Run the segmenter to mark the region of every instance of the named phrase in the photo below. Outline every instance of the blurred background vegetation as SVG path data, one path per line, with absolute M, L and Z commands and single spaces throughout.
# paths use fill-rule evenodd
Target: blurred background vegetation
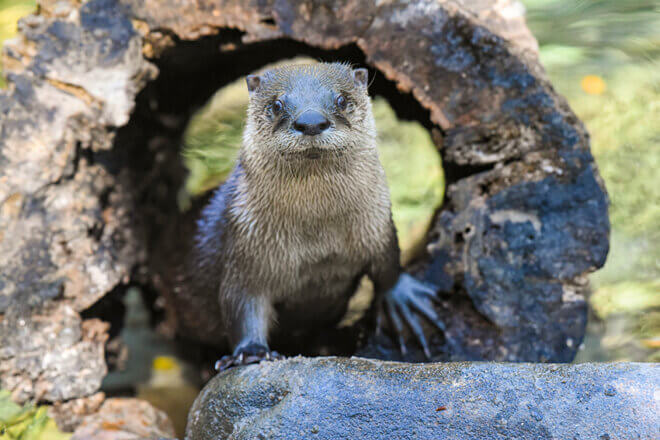
M 616 360 L 660 361 L 660 62 L 660 3 L 656 0 L 524 0 L 529 27 L 539 41 L 541 59 L 556 89 L 567 98 L 572 108 L 586 125 L 592 137 L 592 150 L 611 199 L 610 214 L 612 225 L 611 250 L 605 267 L 591 276 L 593 290 L 588 333 L 576 362 Z M 427 132 L 418 123 L 398 121 L 386 101 L 377 97 L 373 103 L 378 126 L 380 154 L 390 181 L 395 218 L 403 248 L 410 249 L 423 236 L 433 211 L 442 201 L 442 167 Z M 190 197 L 217 186 L 231 170 L 239 145 L 247 98 L 241 79 L 217 93 L 190 123 L 185 138 L 184 161 L 192 172 L 179 198 L 184 207 Z M 0 393 L 0 439 L 60 438 L 39 408 L 17 408 Z M 17 19 L 34 10 L 34 0 L 0 0 L 0 42 L 15 35 Z M 178 368 L 161 368 L 157 352 L 150 373 L 156 377 L 159 370 L 174 371 Z M 142 394 L 148 394 L 143 385 Z
M 528 25 L 539 41 L 541 59 L 556 89 L 567 98 L 572 108 L 586 125 L 591 135 L 591 148 L 611 199 L 610 216 L 612 227 L 610 252 L 605 267 L 589 277 L 594 291 L 590 299 L 592 307 L 587 337 L 576 361 L 635 360 L 660 361 L 660 5 L 657 0 L 525 0 Z
M 68 440 L 71 435 L 59 431 L 53 419 L 48 416 L 48 408 L 45 406 L 34 406 L 29 404 L 22 406 L 15 404 L 11 399 L 10 393 L 4 390 L 0 390 L 0 440 Z

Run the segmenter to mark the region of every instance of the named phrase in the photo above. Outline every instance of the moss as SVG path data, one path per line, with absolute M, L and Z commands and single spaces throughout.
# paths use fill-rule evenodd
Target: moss
M 71 436 L 71 434 L 60 432 L 55 423 L 47 414 L 48 408 L 44 406 L 36 407 L 29 405 L 21 406 L 16 404 L 11 401 L 11 394 L 5 390 L 0 390 L 0 440 L 68 440 Z

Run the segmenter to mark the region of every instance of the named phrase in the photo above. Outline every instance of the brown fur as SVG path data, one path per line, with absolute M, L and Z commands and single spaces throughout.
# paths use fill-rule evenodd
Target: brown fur
M 342 315 L 359 278 L 366 273 L 374 280 L 377 291 L 382 293 L 393 285 L 399 273 L 399 251 L 391 216 L 390 199 L 384 171 L 378 159 L 375 127 L 366 85 L 357 80 L 350 66 L 343 64 L 290 65 L 268 71 L 255 80 L 259 86 L 251 92 L 247 119 L 238 164 L 228 181 L 217 191 L 200 220 L 192 262 L 198 294 L 218 297 L 221 312 L 220 327 L 234 347 L 249 342 L 265 345 L 273 327 L 294 330 L 336 322 Z M 316 136 L 303 136 L 289 128 L 291 121 L 310 107 L 321 112 L 332 122 L 331 128 Z M 286 113 L 276 117 L 270 107 L 275 99 L 283 100 Z M 343 112 L 335 104 L 338 93 L 349 101 Z

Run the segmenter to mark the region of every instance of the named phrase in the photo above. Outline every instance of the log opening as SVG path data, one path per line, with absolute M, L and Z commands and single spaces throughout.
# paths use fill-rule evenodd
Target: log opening
M 207 2 L 91 0 L 82 4 L 44 1 L 36 14 L 21 21 L 19 38 L 6 45 L 4 64 L 9 89 L 0 94 L 0 179 L 0 314 L 0 378 L 19 400 L 31 399 L 64 400 L 95 393 L 104 374 L 103 351 L 107 335 L 91 309 L 83 323 L 79 314 L 122 284 L 137 284 L 161 291 L 155 268 L 167 254 L 156 250 L 179 215 L 176 199 L 186 173 L 180 157 L 182 135 L 192 114 L 221 86 L 267 63 L 301 54 L 323 59 L 340 59 L 368 66 L 376 73 L 371 93 L 385 96 L 401 118 L 416 120 L 430 130 L 441 154 L 447 184 L 443 206 L 434 217 L 424 256 L 411 267 L 416 275 L 439 286 L 443 300 L 438 312 L 445 320 L 456 348 L 450 352 L 442 339 L 432 340 L 434 360 L 571 361 L 581 342 L 586 320 L 586 275 L 603 265 L 608 248 L 607 197 L 591 155 L 586 130 L 546 79 L 522 16 L 512 15 L 511 2 L 498 0 L 479 2 L 430 1 L 373 3 L 344 0 L 331 7 L 320 1 Z M 368 334 L 361 354 L 401 360 L 392 343 Z M 26 368 L 32 358 L 48 355 L 54 364 Z M 52 342 L 46 335 L 55 332 L 74 336 Z M 405 360 L 423 361 L 422 353 L 411 351 Z M 61 363 L 65 351 L 70 363 Z
M 163 274 L 174 270 L 179 261 L 168 258 L 181 244 L 170 247 L 162 243 L 173 239 L 173 230 L 181 231 L 181 223 L 187 223 L 184 229 L 188 234 L 194 217 L 190 212 L 182 212 L 177 197 L 181 192 L 187 172 L 182 161 L 185 131 L 193 115 L 220 89 L 239 78 L 270 64 L 302 56 L 317 60 L 347 62 L 360 66 L 369 66 L 371 76 L 370 95 L 384 97 L 401 120 L 415 121 L 433 133 L 434 139 L 442 139 L 441 131 L 430 119 L 429 112 L 409 93 L 401 92 L 394 83 L 368 64 L 362 51 L 354 43 L 335 50 L 325 50 L 288 39 L 278 39 L 266 42 L 247 44 L 240 43 L 242 32 L 222 29 L 218 34 L 192 41 L 178 41 L 153 60 L 159 71 L 158 77 L 147 85 L 139 94 L 129 122 L 118 129 L 112 150 L 98 154 L 105 166 L 119 174 L 130 170 L 129 177 L 117 180 L 124 186 L 116 191 L 134 194 L 132 210 L 135 214 L 135 236 L 140 238 L 146 257 L 132 272 L 129 284 L 137 284 L 149 292 L 164 291 L 166 297 L 172 294 L 169 280 L 163 280 Z M 167 334 L 176 333 L 176 318 L 164 323 Z M 151 310 L 159 316 L 157 324 L 162 325 L 168 315 L 153 306 Z M 95 313 L 87 313 L 88 317 L 107 317 L 111 312 L 100 309 Z M 210 348 L 209 356 L 218 356 Z M 354 342 L 349 345 L 348 350 L 354 350 Z M 352 353 L 344 349 L 344 354 Z

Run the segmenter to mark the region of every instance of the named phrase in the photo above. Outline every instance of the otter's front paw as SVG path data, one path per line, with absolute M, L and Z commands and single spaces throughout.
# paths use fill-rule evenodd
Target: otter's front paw
M 418 280 L 410 275 L 402 272 L 395 286 L 388 291 L 382 299 L 381 308 L 378 315 L 378 323 L 377 332 L 380 332 L 384 314 L 391 322 L 398 337 L 401 352 L 405 355 L 407 351 L 405 343 L 403 324 L 404 320 L 420 344 L 427 359 L 432 356 L 420 320 L 420 316 L 424 317 L 445 334 L 445 326 L 433 307 L 433 301 L 437 300 L 435 288 Z
M 258 343 L 248 343 L 248 344 L 237 347 L 233 354 L 224 356 L 215 363 L 215 367 L 216 371 L 220 372 L 236 366 L 258 363 L 264 360 L 269 361 L 283 359 L 285 358 L 276 351 L 271 351 L 268 347 Z

